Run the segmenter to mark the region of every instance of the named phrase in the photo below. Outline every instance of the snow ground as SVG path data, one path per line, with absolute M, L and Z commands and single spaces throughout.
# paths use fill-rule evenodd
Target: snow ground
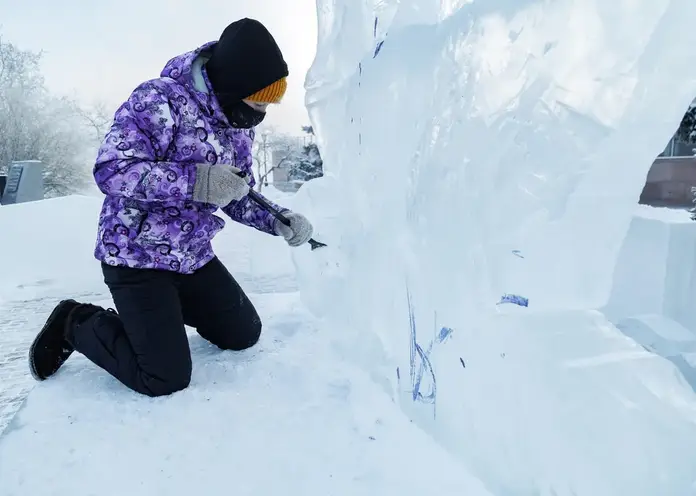
M 111 303 L 95 260 L 80 251 L 93 243 L 93 226 L 101 202 L 96 198 L 74 197 L 1 208 L 0 229 L 36 239 L 37 232 L 50 241 L 53 264 L 40 261 L 41 253 L 20 243 L 2 245 L 0 258 L 13 260 L 13 265 L 4 268 L 0 325 L 0 404 L 5 431 L 0 440 L 0 496 L 197 494 L 222 495 L 296 494 L 311 495 L 349 495 L 362 494 L 407 495 L 435 491 L 439 494 L 454 494 L 462 490 L 473 495 L 490 494 L 427 435 L 411 423 L 363 372 L 338 360 L 317 324 L 300 303 L 287 248 L 281 241 L 231 223 L 216 241 L 218 253 L 250 295 L 266 324 L 259 347 L 245 353 L 221 352 L 194 334 L 190 335 L 195 368 L 190 389 L 168 398 L 152 399 L 135 395 L 80 356 L 74 356 L 54 378 L 37 386 L 27 372 L 26 352 L 33 335 L 59 298 L 73 296 L 107 306 Z M 429 473 L 420 474 L 422 459 L 432 460 L 444 472 L 434 481 Z M 68 232 L 59 220 L 70 218 L 72 227 Z

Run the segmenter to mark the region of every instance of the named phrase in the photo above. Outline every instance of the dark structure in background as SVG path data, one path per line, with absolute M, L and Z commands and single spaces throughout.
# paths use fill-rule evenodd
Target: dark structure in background
M 693 198 L 691 188 L 696 186 L 696 156 L 694 156 L 696 144 L 684 142 L 677 133 L 670 141 L 663 152 L 659 155 L 653 163 L 646 178 L 646 183 L 640 196 L 639 203 L 652 206 L 685 209 L 690 209 L 694 207 Z
M 314 132 L 312 126 L 303 126 L 302 129 L 305 134 L 302 145 L 298 145 L 296 153 L 290 153 L 285 149 L 271 150 L 272 160 L 272 183 L 275 188 L 284 192 L 295 192 L 307 181 L 323 176 L 323 161 L 318 146 L 314 140 Z
M 0 195 L 0 204 L 5 205 L 35 201 L 44 199 L 43 164 L 39 161 L 18 161 L 11 164 L 7 174 L 0 183 L 2 187 Z
M 298 157 L 291 165 L 288 172 L 288 180 L 301 183 L 323 176 L 323 163 L 318 146 L 311 138 L 310 141 L 303 146 L 302 152 Z M 303 126 L 302 129 L 310 138 L 314 137 L 313 126 Z

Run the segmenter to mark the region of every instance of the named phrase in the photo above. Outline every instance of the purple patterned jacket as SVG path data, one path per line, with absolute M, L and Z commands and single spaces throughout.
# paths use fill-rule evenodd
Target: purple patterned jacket
M 255 131 L 230 128 L 212 91 L 204 66 L 206 55 L 215 41 L 168 61 L 159 78 L 140 84 L 116 112 L 112 126 L 99 150 L 93 173 L 98 186 L 105 196 L 99 220 L 95 257 L 108 264 L 137 268 L 167 270 L 187 274 L 194 272 L 214 257 L 211 240 L 225 225 L 224 220 L 214 214 L 217 206 L 192 201 L 196 163 L 231 164 L 251 173 L 252 163 L 251 148 Z M 221 209 L 235 221 L 273 235 L 273 217 L 246 197 Z

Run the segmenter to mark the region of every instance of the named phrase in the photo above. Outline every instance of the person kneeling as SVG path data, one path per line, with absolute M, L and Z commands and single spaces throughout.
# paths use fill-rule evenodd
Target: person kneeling
M 235 221 L 271 235 L 280 236 L 293 248 L 311 239 L 313 227 L 307 218 L 264 199 L 291 221 L 289 226 L 277 222 L 274 217 L 247 196 L 255 182 L 251 171 L 253 128 L 263 121 L 268 105 L 280 103 L 286 89 L 287 66 L 273 37 L 260 22 L 246 18 L 229 24 L 218 40 L 169 60 L 159 77 L 140 84 L 119 109 L 99 151 L 94 168 L 95 181 L 105 196 L 99 221 L 95 256 L 101 263 L 104 278 L 117 310 L 67 299 L 57 305 L 30 347 L 29 362 L 33 377 L 42 381 L 53 375 L 76 350 L 133 390 L 149 396 L 167 395 L 186 388 L 191 381 L 192 362 L 185 326 L 191 326 L 204 338 L 224 350 L 244 350 L 257 343 L 263 325 L 250 299 L 213 252 L 211 241 L 225 222 L 214 214 L 219 208 Z

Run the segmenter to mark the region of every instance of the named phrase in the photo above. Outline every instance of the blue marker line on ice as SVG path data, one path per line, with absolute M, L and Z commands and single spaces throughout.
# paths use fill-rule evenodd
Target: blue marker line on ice
M 374 52 L 373 58 L 375 58 L 379 53 L 381 49 L 384 42 L 384 40 L 383 40 L 378 43 Z
M 407 300 L 409 316 L 410 336 L 410 374 L 412 387 L 415 383 L 415 368 L 416 350 L 415 346 L 416 342 L 416 330 L 415 319 L 411 297 L 409 287 L 406 288 L 407 294 Z
M 528 299 L 524 297 L 519 295 L 509 294 L 504 294 L 501 298 L 501 300 L 497 303 L 498 305 L 503 304 L 509 303 L 524 307 L 528 307 L 529 301 Z
M 453 333 L 453 329 L 447 327 L 443 327 L 435 334 L 426 351 L 417 343 L 417 332 L 415 315 L 410 290 L 406 287 L 409 318 L 410 336 L 410 357 L 411 379 L 411 395 L 413 402 L 418 401 L 433 405 L 433 416 L 436 417 L 436 408 L 437 382 L 436 377 L 430 356 L 435 345 L 442 343 L 448 339 Z M 432 384 L 429 392 L 424 394 L 421 390 L 421 386 L 423 378 L 426 371 L 431 378 Z M 400 373 L 397 367 L 397 380 L 400 380 Z M 435 314 L 435 330 L 437 327 L 437 314 Z M 419 358 L 419 364 L 415 363 Z
M 440 331 L 437 337 L 437 342 L 440 343 L 444 342 L 452 333 L 453 331 L 451 328 L 443 327 Z
M 424 366 L 429 366 L 431 362 L 425 360 L 425 355 L 422 349 L 417 342 L 417 331 L 414 310 L 411 296 L 409 288 L 407 286 L 407 299 L 409 316 L 410 334 L 410 356 L 411 392 L 413 401 L 420 400 L 424 402 L 425 398 L 420 391 L 420 387 L 423 373 Z M 421 357 L 421 363 L 416 372 L 416 357 Z M 435 383 L 434 373 L 430 365 L 430 370 L 433 380 L 433 386 Z M 432 395 L 427 396 L 432 398 L 432 402 L 435 403 L 434 386 Z
M 422 362 L 421 366 L 417 375 L 415 386 L 413 390 L 413 400 L 419 399 L 422 402 L 434 404 L 436 396 L 436 379 L 432 365 L 428 355 L 429 353 L 426 354 L 420 346 L 421 345 L 416 344 L 416 350 Z M 424 396 L 420 391 L 420 386 L 424 371 L 426 367 L 430 373 L 432 384 L 431 392 Z

